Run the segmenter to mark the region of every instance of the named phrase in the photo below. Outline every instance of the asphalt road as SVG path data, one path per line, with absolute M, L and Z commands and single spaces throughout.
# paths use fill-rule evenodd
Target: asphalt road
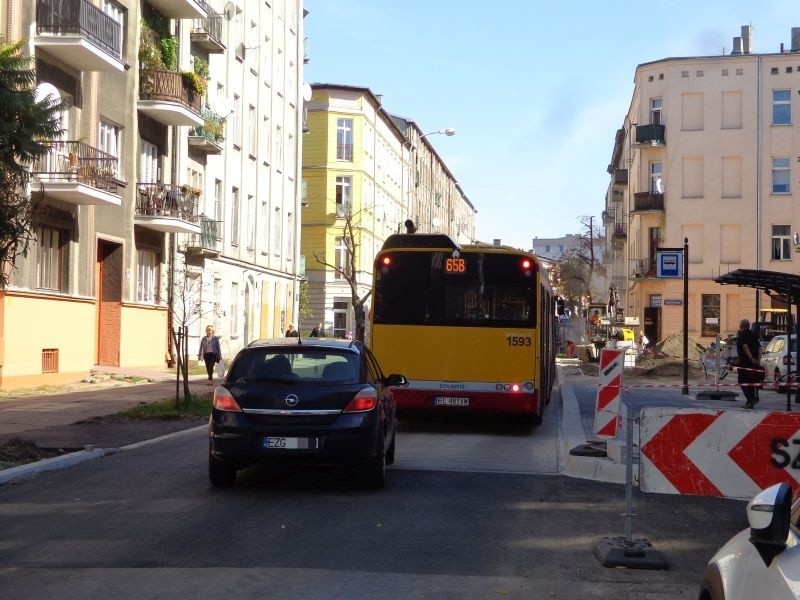
M 670 559 L 669 572 L 604 568 L 591 552 L 595 539 L 624 535 L 625 487 L 516 468 L 520 458 L 555 442 L 556 427 L 546 425 L 528 431 L 466 423 L 456 427 L 433 423 L 403 425 L 397 448 L 398 461 L 381 493 L 359 489 L 342 473 L 315 470 L 291 474 L 254 469 L 241 474 L 234 489 L 214 490 L 207 485 L 205 432 L 198 430 L 0 488 L 0 597 L 27 598 L 255 598 L 480 598 L 639 599 L 694 598 L 704 563 L 730 534 L 746 526 L 742 501 L 634 493 L 633 538 L 645 538 Z M 423 454 L 431 454 L 432 469 L 420 463 Z M 555 423 L 557 404 L 548 412 Z

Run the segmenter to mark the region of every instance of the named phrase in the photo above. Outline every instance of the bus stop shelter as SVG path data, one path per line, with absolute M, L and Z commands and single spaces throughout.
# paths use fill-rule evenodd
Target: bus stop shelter
M 739 269 L 715 278 L 715 282 L 725 285 L 734 285 L 754 288 L 762 291 L 771 296 L 786 297 L 790 318 L 794 307 L 794 322 L 796 339 L 800 339 L 800 276 L 794 274 L 754 269 Z M 787 411 L 791 410 L 791 387 L 787 386 Z M 790 351 L 791 345 L 787 343 L 787 351 Z M 800 388 L 796 393 L 800 399 Z M 787 376 L 791 375 L 790 371 Z

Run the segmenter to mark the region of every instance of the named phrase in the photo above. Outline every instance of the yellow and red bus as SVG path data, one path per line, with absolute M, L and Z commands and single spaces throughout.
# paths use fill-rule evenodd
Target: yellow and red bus
M 375 261 L 370 339 L 372 348 L 385 372 L 402 373 L 410 380 L 410 386 L 393 390 L 399 412 L 450 410 L 505 413 L 520 416 L 536 424 L 541 423 L 544 407 L 549 402 L 555 374 L 555 340 L 556 318 L 555 299 L 546 273 L 535 255 L 506 246 L 481 244 L 459 246 L 444 234 L 395 234 L 388 237 Z

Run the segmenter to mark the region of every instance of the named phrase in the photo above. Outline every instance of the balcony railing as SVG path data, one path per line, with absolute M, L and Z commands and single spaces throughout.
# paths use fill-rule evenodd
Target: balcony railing
M 665 145 L 665 126 L 658 124 L 650 124 L 646 125 L 636 125 L 636 144 L 659 145 Z
M 604 223 L 613 223 L 615 218 L 615 214 L 614 211 L 609 210 L 605 210 L 603 211 L 602 212 L 602 219 Z
M 140 99 L 176 103 L 181 105 L 200 116 L 202 96 L 194 92 L 180 72 L 157 70 L 152 71 L 142 71 L 140 81 Z
M 221 251 L 221 245 L 222 221 L 217 221 L 203 216 L 200 217 L 201 233 L 190 235 L 187 245 L 187 252 L 198 254 L 205 254 L 218 255 Z
M 55 35 L 78 34 L 94 45 L 116 58 L 121 59 L 121 27 L 119 23 L 86 0 L 37 0 L 37 11 L 36 16 L 37 34 L 50 34 Z
M 191 33 L 191 40 L 211 52 L 222 52 L 226 49 L 222 39 L 223 16 L 206 5 L 207 18 L 195 20 L 193 29 Z
M 118 158 L 79 141 L 54 141 L 48 143 L 49 151 L 45 156 L 33 163 L 31 171 L 41 182 L 78 182 L 94 188 L 116 194 L 117 190 Z
M 618 223 L 614 223 L 611 229 L 612 233 L 612 237 L 616 239 L 622 240 L 627 238 L 627 223 L 616 222 Z
M 636 278 L 647 278 L 656 276 L 656 260 L 653 258 L 645 258 L 641 259 L 633 259 L 630 261 L 631 265 L 631 277 Z
M 664 211 L 664 194 L 655 192 L 641 192 L 634 194 L 634 204 L 632 212 L 657 211 Z
M 172 185 L 159 183 L 137 183 L 138 192 L 136 206 L 136 216 L 158 216 L 178 219 L 194 224 L 198 224 L 199 218 L 197 210 L 199 198 L 197 191 L 185 186 Z
M 224 139 L 223 130 L 224 132 L 224 120 L 212 111 L 207 110 L 203 112 L 204 125 L 194 127 L 189 131 L 190 145 L 195 145 L 199 147 L 205 147 L 209 145 L 205 143 L 192 144 L 192 138 L 201 138 L 203 142 L 207 142 L 214 147 L 215 152 L 221 149 Z
M 613 180 L 614 185 L 628 185 L 628 169 L 616 169 L 614 172 L 614 182 Z

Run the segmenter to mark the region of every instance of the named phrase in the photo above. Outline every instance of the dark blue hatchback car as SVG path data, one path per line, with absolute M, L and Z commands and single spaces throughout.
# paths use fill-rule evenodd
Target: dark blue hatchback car
M 236 354 L 224 381 L 215 389 L 209 425 L 209 476 L 212 486 L 234 485 L 237 471 L 256 463 L 308 463 L 342 466 L 354 469 L 367 486 L 378 489 L 385 485 L 386 466 L 394 461 L 396 409 L 390 387 L 409 385 L 404 376 L 396 374 L 385 376 L 372 352 L 362 342 L 330 339 L 281 338 L 254 342 Z

